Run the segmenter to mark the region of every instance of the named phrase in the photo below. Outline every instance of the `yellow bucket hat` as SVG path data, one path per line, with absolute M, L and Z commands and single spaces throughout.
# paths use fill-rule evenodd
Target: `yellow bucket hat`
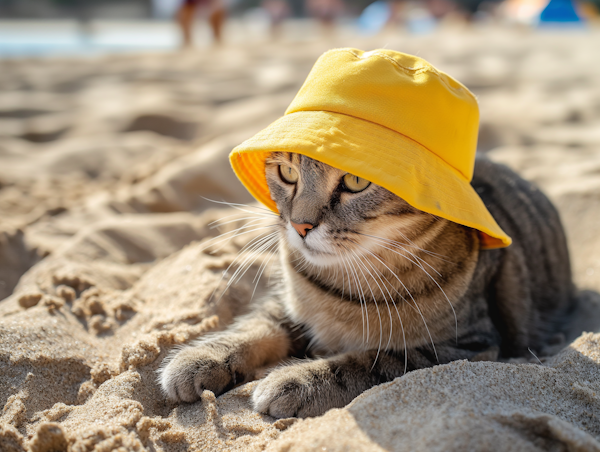
M 386 49 L 365 52 L 350 48 L 329 50 L 319 58 L 301 89 L 283 116 L 265 129 L 232 150 L 230 162 L 237 176 L 254 197 L 276 213 L 278 209 L 270 194 L 265 175 L 265 160 L 271 152 L 278 151 L 299 153 L 368 180 L 389 190 L 418 209 L 480 231 L 481 248 L 488 249 L 505 247 L 511 245 L 511 238 L 500 228 L 470 183 L 473 173 L 479 122 L 479 111 L 475 96 L 462 84 L 418 57 Z

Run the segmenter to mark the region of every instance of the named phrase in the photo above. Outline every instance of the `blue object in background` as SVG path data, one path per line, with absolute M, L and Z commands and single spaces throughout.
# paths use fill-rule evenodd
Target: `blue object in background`
M 540 15 L 539 22 L 540 20 L 540 25 L 547 24 L 582 24 L 582 20 L 578 15 L 574 4 L 572 0 L 551 0 Z
M 391 15 L 391 8 L 387 1 L 376 1 L 368 6 L 363 10 L 357 22 L 360 30 L 366 34 L 375 34 L 383 29 L 390 19 Z

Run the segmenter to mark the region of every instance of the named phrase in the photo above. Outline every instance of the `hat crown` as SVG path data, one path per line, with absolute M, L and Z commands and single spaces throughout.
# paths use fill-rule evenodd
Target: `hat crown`
M 357 49 L 345 48 L 328 51 L 319 58 L 299 92 L 287 110 L 286 114 L 303 111 L 325 111 L 348 115 L 381 125 L 414 140 L 439 157 L 455 169 L 468 181 L 472 179 L 479 124 L 479 110 L 475 96 L 465 87 L 453 78 L 438 70 L 421 58 L 395 51 L 382 49 L 366 52 Z

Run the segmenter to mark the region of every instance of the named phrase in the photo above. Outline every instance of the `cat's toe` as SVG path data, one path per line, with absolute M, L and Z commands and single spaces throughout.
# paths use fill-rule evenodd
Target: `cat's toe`
M 161 371 L 159 380 L 162 388 L 167 398 L 175 402 L 192 402 L 199 399 L 199 395 L 196 391 L 194 384 L 194 373 L 182 366 L 178 366 L 172 362 Z
M 296 373 L 290 372 L 288 368 L 283 368 L 273 372 L 260 382 L 254 390 L 252 397 L 252 402 L 255 410 L 269 415 L 276 418 L 299 417 L 304 417 L 317 415 L 322 413 L 314 411 L 314 388 L 311 383 L 309 378 L 301 372 Z
M 193 347 L 183 349 L 176 354 L 160 372 L 159 377 L 159 382 L 164 392 L 169 399 L 176 402 L 192 402 L 197 401 L 204 390 L 210 390 L 217 395 L 221 394 L 230 383 L 232 378 L 225 358 L 213 356 L 213 352 Z
M 261 382 L 254 391 L 252 399 L 253 404 L 256 411 L 264 413 L 276 418 L 281 418 L 296 417 L 301 407 L 301 401 L 298 396 L 299 390 L 299 385 L 291 383 L 285 386 L 271 385 Z

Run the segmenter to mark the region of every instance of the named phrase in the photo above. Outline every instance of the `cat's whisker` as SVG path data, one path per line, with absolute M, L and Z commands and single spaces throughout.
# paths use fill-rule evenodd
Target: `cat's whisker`
M 259 271 L 255 276 L 252 282 L 256 282 L 259 278 L 260 280 L 260 276 L 264 270 L 264 268 L 273 256 L 273 254 L 270 250 L 270 249 L 275 247 L 273 246 L 278 244 L 278 242 L 275 237 L 275 239 L 274 240 L 270 240 L 269 243 L 269 253 L 271 253 L 271 255 L 267 261 L 262 263 L 259 267 Z
M 211 301 L 220 286 L 223 280 L 231 268 L 238 260 L 245 253 L 249 247 L 253 246 L 254 242 L 259 240 L 269 233 L 267 232 L 261 234 L 253 239 L 243 247 L 230 264 L 223 272 L 218 284 L 215 287 L 209 299 Z M 221 294 L 217 302 L 220 301 L 223 296 L 231 285 L 231 278 L 226 287 Z M 267 236 L 269 236 L 277 233 L 275 231 Z
M 223 273 L 221 280 L 216 287 L 219 287 L 221 282 L 230 269 L 242 256 L 246 256 L 242 263 L 230 278 L 218 301 L 219 301 L 222 297 L 236 280 L 236 278 L 241 272 L 249 258 L 253 256 L 258 257 L 258 254 L 254 254 L 254 251 L 262 246 L 266 241 L 268 242 L 276 237 L 277 232 L 273 232 L 265 236 L 264 234 L 254 239 L 244 246 L 240 252 Z M 238 280 L 245 274 L 245 270 L 238 279 Z M 252 261 L 246 270 L 251 267 Z
M 380 244 L 379 246 L 388 250 L 394 253 L 403 257 L 427 273 L 430 278 L 432 277 L 426 272 L 423 266 L 420 262 L 422 261 L 425 265 L 429 266 L 438 276 L 443 277 L 438 271 L 425 261 L 421 258 L 415 255 L 411 252 L 403 247 L 397 246 L 395 247 L 409 254 L 417 260 L 416 262 L 405 255 L 393 249 Z
M 246 212 L 250 215 L 243 216 L 243 214 L 238 213 L 234 213 L 230 215 L 225 216 L 208 223 L 208 226 L 212 229 L 218 228 L 225 225 L 233 223 L 247 220 L 251 220 L 253 222 L 260 222 L 273 221 L 281 218 L 277 216 L 270 216 L 260 213 L 250 212 Z
M 412 256 L 416 259 L 429 267 L 441 277 L 442 275 L 432 266 L 428 263 L 422 258 L 413 253 L 409 250 L 405 248 L 402 243 L 392 240 L 380 237 L 370 236 L 372 238 L 378 240 L 378 241 L 400 249 L 406 252 Z M 363 234 L 358 233 L 362 236 Z M 424 249 L 420 251 L 425 251 Z M 383 245 L 378 245 L 381 246 Z
M 360 304 L 361 309 L 362 331 L 362 336 L 363 334 L 362 340 L 363 346 L 365 343 L 365 316 L 367 323 L 367 336 L 368 334 L 368 316 L 363 307 L 362 301 Z M 352 294 L 351 285 L 350 274 L 347 267 L 347 262 L 342 253 L 338 253 L 342 261 L 345 270 L 348 276 L 348 283 L 349 299 L 352 300 Z M 344 282 L 344 275 L 342 271 L 342 279 Z M 342 299 L 344 294 L 342 290 Z M 368 339 L 367 342 L 368 344 Z M 360 301 L 360 297 L 359 300 Z
M 212 230 L 213 229 L 218 228 L 222 226 L 240 221 L 248 220 L 252 220 L 252 222 L 256 222 L 265 221 L 265 217 L 261 217 L 254 215 L 252 216 L 240 217 L 239 214 L 233 214 L 214 221 L 208 224 Z M 233 218 L 227 221 L 223 221 L 228 218 Z
M 343 268 L 341 268 L 342 286 L 342 290 L 341 297 L 343 300 L 346 289 L 346 284 L 344 271 L 348 277 L 348 288 L 349 298 L 352 302 L 352 285 L 350 272 L 348 269 L 348 265 L 350 265 L 346 260 L 341 252 L 337 251 L 335 252 L 342 263 Z M 362 301 L 359 296 L 359 301 L 361 310 L 362 330 L 362 340 L 363 346 L 365 343 L 365 318 L 367 322 L 367 335 L 368 333 L 368 316 L 366 316 Z M 335 266 L 336 273 L 333 281 L 337 280 L 338 270 L 339 266 Z
M 418 312 L 423 322 L 428 334 L 437 360 L 439 360 L 434 342 L 430 331 L 426 322 L 425 317 L 422 312 L 416 301 L 406 286 L 390 268 L 387 264 L 374 253 L 366 248 L 355 242 L 354 243 L 358 246 L 364 249 L 368 253 L 372 256 L 384 266 L 396 279 L 401 285 L 408 294 L 410 298 Z M 401 298 L 405 301 L 407 301 L 405 297 L 397 291 L 396 291 Z
M 300 259 L 302 264 L 301 267 L 295 267 L 296 271 L 300 273 L 304 271 L 305 269 L 309 267 L 310 263 L 309 262 L 302 254 L 303 253 L 295 253 L 298 254 L 298 258 L 295 259 L 291 262 L 293 263 L 297 262 Z
M 279 243 L 276 239 L 271 242 L 271 246 L 265 251 L 272 253 L 271 254 L 266 261 L 262 263 L 255 277 L 256 282 L 252 293 L 251 300 L 252 300 L 255 294 L 257 287 L 264 272 L 267 266 L 271 261 L 276 254 L 272 249 L 277 247 Z
M 212 250 L 211 253 L 214 253 L 220 250 L 229 241 L 235 238 L 249 233 L 258 231 L 263 229 L 267 229 L 274 228 L 278 226 L 277 224 L 266 225 L 258 226 L 257 224 L 253 224 L 250 222 L 236 229 L 219 235 L 209 240 L 201 250 L 203 251 L 210 248 L 215 246 L 220 243 L 225 242 L 223 246 Z
M 227 237 L 228 239 L 237 237 L 241 233 L 247 233 L 249 229 L 256 228 L 272 227 L 276 227 L 278 224 L 263 224 L 262 220 L 258 221 L 252 220 L 254 221 L 250 221 L 239 227 L 230 231 L 223 233 L 215 237 L 214 237 L 213 241 L 219 239 L 219 242 Z
M 411 247 L 416 248 L 416 251 L 421 252 L 430 256 L 440 261 L 444 262 L 448 264 L 454 264 L 455 262 L 446 259 L 447 256 L 424 249 L 414 245 Z M 382 239 L 387 240 L 392 244 L 398 247 L 405 249 L 406 245 L 402 242 L 394 240 L 382 238 Z M 399 234 L 404 238 L 410 242 L 410 240 L 400 231 L 395 231 Z M 418 258 L 420 259 L 426 262 L 422 258 Z M 432 269 L 434 268 L 430 266 Z
M 265 207 L 257 205 L 251 205 L 247 204 L 213 200 L 205 197 L 201 198 L 205 200 L 211 202 L 228 206 L 243 211 L 250 213 L 256 213 L 241 208 L 253 209 L 257 209 L 266 213 L 260 213 L 264 215 L 268 214 L 269 216 L 280 217 L 269 209 Z
M 358 234 L 367 237 L 384 240 L 397 243 L 397 244 L 405 246 L 409 246 L 417 249 L 418 250 L 433 255 L 440 256 L 442 256 L 429 250 L 426 250 L 420 247 L 409 240 L 407 241 L 411 243 L 408 243 L 400 242 L 384 237 L 374 235 L 361 232 L 355 232 Z M 394 232 L 402 235 L 399 231 L 395 230 Z M 404 234 L 403 237 L 405 237 Z
M 442 277 L 441 273 L 435 269 L 435 268 L 422 258 L 409 250 L 402 246 L 396 245 L 391 245 L 394 247 L 400 249 L 405 252 L 407 253 L 419 262 L 420 263 L 414 263 L 417 265 L 421 267 L 421 269 L 423 265 L 429 266 L 428 267 L 432 270 L 440 277 Z
M 443 258 L 448 257 L 440 254 L 429 250 L 424 249 L 415 244 L 408 239 L 407 240 L 411 243 L 405 243 L 383 237 L 357 232 L 357 234 L 376 239 L 383 240 L 391 244 L 394 244 L 400 246 L 409 246 L 417 249 L 417 250 L 443 261 L 449 263 L 454 263 Z M 396 230 L 395 232 L 401 235 L 405 238 L 407 237 L 400 231 Z
M 239 261 L 237 260 L 243 259 L 234 273 L 231 277 L 229 283 L 230 284 L 235 281 L 237 276 L 241 270 L 245 265 L 249 258 L 251 258 L 260 247 L 267 242 L 269 242 L 275 238 L 276 233 L 274 232 L 269 234 L 267 233 L 262 234 L 252 240 L 242 248 L 238 254 L 227 268 L 223 273 L 224 277 L 228 273 L 231 268 Z
M 274 275 L 278 276 L 281 281 L 282 277 L 282 274 L 280 270 L 280 268 L 276 267 L 273 270 L 273 266 L 277 260 L 270 262 L 269 274 L 267 282 L 267 287 L 271 287 L 271 280 Z
M 353 278 L 355 282 L 355 291 L 360 303 L 362 313 L 364 308 L 364 314 L 366 318 L 367 331 L 366 336 L 366 345 L 368 345 L 370 336 L 369 318 L 368 307 L 362 290 L 362 286 L 359 279 L 358 274 L 354 268 L 348 256 L 348 269 Z M 349 277 L 349 283 L 351 288 L 351 282 Z
M 271 238 L 266 238 L 252 250 L 248 252 L 243 262 L 230 279 L 223 293 L 227 291 L 231 285 L 238 282 L 246 273 L 251 267 L 259 256 L 270 249 L 274 244 L 275 237 L 269 237 Z M 262 275 L 262 263 L 253 281 L 256 281 L 250 300 L 252 300 L 255 292 L 257 288 L 260 277 L 256 279 L 257 274 Z
M 412 241 L 400 230 L 396 230 L 395 232 L 397 233 L 405 240 L 410 244 L 415 247 L 421 251 L 427 252 L 429 250 L 425 250 L 419 247 Z M 438 254 L 431 251 L 428 252 L 431 253 L 437 256 L 446 257 Z
M 208 222 L 208 226 L 212 226 L 224 220 L 232 218 L 237 219 L 235 218 L 241 219 L 242 214 L 238 212 L 235 212 L 228 215 L 226 215 L 213 221 L 209 223 Z M 247 218 L 261 218 L 259 219 L 266 218 L 270 218 L 272 217 L 261 212 L 250 212 L 250 216 Z
M 398 317 L 400 324 L 402 333 L 405 358 L 405 363 L 404 374 L 406 374 L 408 367 L 408 358 L 406 338 L 405 330 L 404 328 L 402 319 L 396 303 L 393 298 L 386 286 L 386 290 L 387 290 Z M 380 278 L 384 278 L 388 285 L 399 294 L 397 290 L 393 286 L 390 282 L 385 276 L 382 271 L 378 269 L 368 260 L 367 261 L 373 269 L 373 270 L 377 272 Z M 411 308 L 412 308 L 412 305 L 408 304 Z
M 446 262 L 453 263 L 444 259 L 447 256 L 436 253 L 430 250 L 427 250 L 418 246 L 411 240 L 400 230 L 395 230 L 395 233 L 399 234 L 404 240 L 408 242 L 409 246 L 410 246 L 433 257 L 435 257 Z M 407 244 L 400 242 L 394 240 L 388 239 L 402 246 L 407 246 Z
M 223 247 L 231 240 L 236 237 L 264 229 L 271 229 L 277 225 L 270 225 L 258 227 L 241 232 L 239 232 L 248 227 L 253 228 L 247 224 L 237 229 L 223 234 L 222 234 L 208 241 L 206 245 L 200 249 L 202 251 L 206 250 L 224 241 L 226 242 L 218 248 L 212 250 L 211 254 L 215 253 Z M 244 249 L 248 246 L 255 240 L 259 239 L 263 234 L 261 234 L 243 247 L 238 255 L 223 273 L 219 282 L 215 287 L 209 299 L 212 300 L 217 290 L 231 266 L 237 261 Z M 219 298 L 219 302 L 229 287 L 228 285 Z M 230 233 L 237 233 L 232 236 L 227 237 Z M 218 242 L 214 242 L 214 240 L 221 238 Z
M 386 280 L 391 288 L 401 300 L 405 302 L 407 306 L 414 310 L 416 312 L 418 312 L 417 308 L 407 300 L 405 296 L 398 291 L 394 286 L 385 276 L 381 270 L 377 269 L 377 270 Z M 390 263 L 391 267 L 381 260 L 380 259 L 380 263 L 385 266 L 388 271 L 398 280 L 405 290 L 410 294 L 410 293 L 401 280 L 399 280 L 394 269 L 399 271 L 396 267 L 391 264 Z M 372 253 L 371 251 L 355 242 L 354 243 L 358 246 L 362 248 L 363 250 L 377 259 L 377 256 Z M 395 300 L 393 304 L 396 304 Z
M 255 261 L 258 256 L 263 253 L 266 248 L 272 246 L 274 240 L 276 240 L 276 231 L 266 236 L 255 242 L 252 248 L 247 250 L 246 256 L 242 263 L 234 273 L 230 279 L 229 284 L 232 284 L 240 280 L 244 275 L 247 269 L 249 269 Z
M 388 339 L 388 343 L 386 345 L 385 350 L 389 350 L 390 345 L 393 333 L 393 321 L 391 312 L 387 298 L 383 292 L 383 288 L 377 281 L 374 276 L 371 272 L 362 261 L 361 257 L 364 257 L 355 252 L 356 251 L 350 250 L 356 257 L 359 262 L 367 272 L 372 279 L 373 279 L 375 283 L 378 287 L 383 298 L 386 304 L 390 321 L 390 330 Z M 373 364 L 373 367 L 377 361 L 377 357 Z M 391 297 L 391 295 L 388 290 L 389 297 Z M 387 292 L 387 286 L 386 289 Z
M 334 280 L 335 282 L 338 278 L 338 269 L 341 269 L 342 287 L 341 299 L 345 298 L 344 297 L 345 291 L 345 280 L 343 268 L 338 265 L 336 266 L 335 267 L 336 271 L 333 282 Z M 342 254 L 338 251 L 336 249 L 336 254 L 344 266 L 346 265 L 343 262 L 343 258 Z
M 259 227 L 258 224 L 252 224 L 255 222 L 251 221 L 251 222 L 246 223 L 240 227 L 235 229 L 218 235 L 214 237 L 207 241 L 207 243 L 203 246 L 201 250 L 203 251 L 217 244 L 224 240 L 228 240 L 234 237 L 237 232 L 242 231 L 251 227 Z M 231 235 L 231 237 L 227 237 Z
M 383 327 L 381 315 L 378 306 L 376 298 L 374 294 L 366 276 L 362 270 L 360 263 L 353 259 L 361 273 L 370 291 L 377 311 L 379 322 L 379 341 L 377 353 L 373 366 L 376 363 L 381 350 L 382 341 L 383 337 Z M 352 257 L 350 254 L 349 256 L 351 259 Z M 362 291 L 362 284 L 361 286 L 361 293 Z M 366 299 L 365 304 L 366 306 Z
M 403 257 L 415 265 L 423 271 L 429 278 L 440 290 L 444 296 L 450 307 L 453 313 L 454 318 L 455 322 L 455 337 L 457 343 L 458 341 L 458 327 L 457 316 L 454 307 L 449 299 L 449 298 L 441 286 L 425 269 L 422 264 L 416 262 L 405 255 L 395 250 L 390 248 L 383 245 L 378 245 L 398 255 Z M 420 259 L 409 251 L 402 247 L 398 247 L 404 251 L 410 254 L 414 257 Z M 442 275 L 427 263 L 424 263 L 434 270 L 440 276 Z
M 405 354 L 405 365 L 404 374 L 406 374 L 408 366 L 407 357 L 407 351 L 406 336 L 401 316 L 393 297 L 388 288 L 388 285 L 399 294 L 381 270 L 374 266 L 372 262 L 368 259 L 365 260 L 373 270 L 381 282 L 383 286 L 388 294 L 389 298 L 395 309 L 399 320 L 402 333 L 403 343 Z M 391 314 L 390 315 L 390 321 L 392 321 Z M 384 278 L 387 283 L 387 285 L 383 280 Z M 391 338 L 391 329 L 390 331 L 390 340 Z M 389 346 L 389 340 L 388 342 L 388 348 Z
M 435 354 L 437 359 L 437 354 L 434 342 L 426 321 L 425 317 L 422 312 L 419 306 L 409 290 L 404 283 L 388 265 L 378 256 L 374 253 L 358 244 L 357 245 L 363 248 L 366 252 L 372 256 L 386 268 L 394 277 L 398 281 L 402 287 L 407 293 L 409 297 L 412 304 L 407 300 L 405 296 L 398 291 L 393 285 L 391 287 L 402 300 L 409 306 L 417 311 L 423 322 L 426 329 Z
M 406 259 L 427 273 L 430 278 L 432 277 L 425 270 L 423 266 L 420 262 L 421 261 L 427 265 L 441 277 L 442 275 L 434 268 L 426 262 L 421 258 L 415 255 L 403 247 L 396 245 L 395 247 L 400 249 L 405 252 L 409 254 L 417 260 L 416 262 L 410 258 L 394 249 L 388 247 L 383 245 L 379 244 L 379 246 L 392 252 Z
M 317 272 L 316 279 L 320 279 L 320 278 L 322 271 L 323 267 L 319 267 L 318 274 Z
M 335 266 L 334 267 L 334 273 L 332 276 L 330 268 L 329 271 L 330 276 L 328 279 L 326 284 L 328 285 L 338 280 L 339 276 L 338 271 L 339 273 L 339 266 L 337 265 Z M 342 277 L 342 297 L 343 299 L 344 282 Z M 337 253 L 337 254 L 339 258 L 339 253 Z
M 302 254 L 302 253 L 291 250 L 290 253 L 290 255 L 294 254 L 298 256 L 290 260 L 290 263 L 293 264 L 301 260 L 305 263 L 306 259 Z
M 233 236 L 227 238 L 223 238 L 223 239 L 216 243 L 211 244 L 208 248 L 211 248 L 217 245 L 217 243 L 221 243 L 218 247 L 211 249 L 210 254 L 214 254 L 216 253 L 228 244 L 231 240 L 235 238 L 246 234 L 253 233 L 264 230 L 271 230 L 276 226 L 271 225 L 267 226 L 259 227 L 241 232 Z M 253 240 L 255 239 L 250 239 Z

